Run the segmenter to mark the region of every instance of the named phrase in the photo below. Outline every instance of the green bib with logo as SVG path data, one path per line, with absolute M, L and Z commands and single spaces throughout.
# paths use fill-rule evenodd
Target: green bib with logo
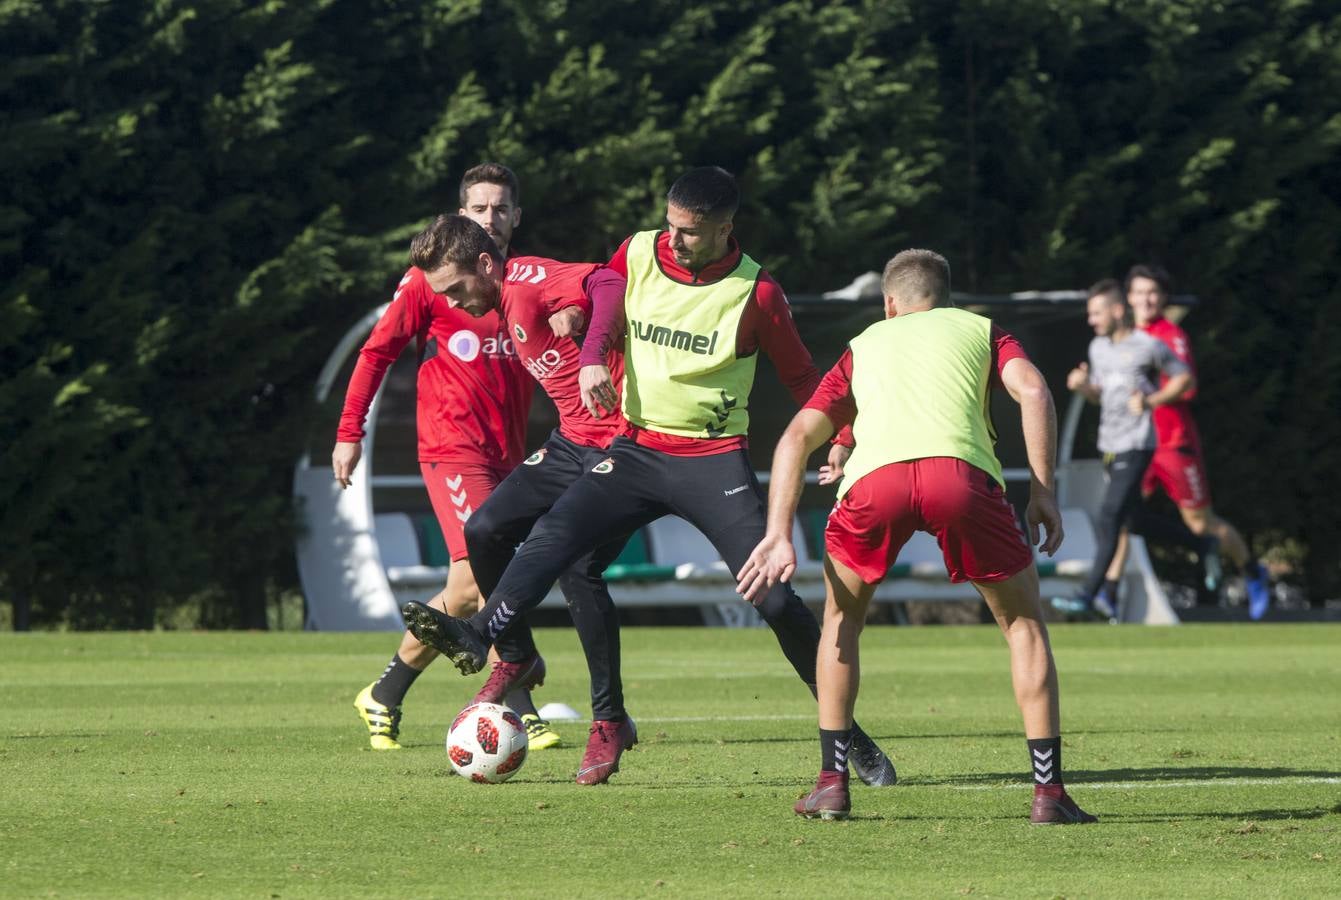
M 957 457 L 988 473 L 1004 486 L 1000 462 L 994 454 L 995 434 L 990 418 L 988 385 L 992 360 L 991 320 L 957 308 L 935 308 L 875 323 L 852 341 L 852 391 L 858 411 L 853 430 L 856 446 L 846 465 L 839 496 L 863 476 L 887 464 L 929 457 Z
M 754 377 L 758 353 L 739 359 L 736 354 L 737 334 L 741 317 L 753 294 L 761 266 L 742 252 L 738 265 L 720 280 L 706 284 L 682 284 L 664 274 L 656 257 L 657 231 L 635 233 L 627 248 L 625 375 L 622 406 L 625 417 L 635 426 L 678 436 L 710 438 L 745 435 L 748 428 L 748 399 Z

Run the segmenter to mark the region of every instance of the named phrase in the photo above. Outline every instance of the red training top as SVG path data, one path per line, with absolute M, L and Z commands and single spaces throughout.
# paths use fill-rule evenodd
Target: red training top
M 737 332 L 737 356 L 747 356 L 761 349 L 768 355 L 784 385 L 800 406 L 807 401 L 819 383 L 820 374 L 796 329 L 785 294 L 779 284 L 765 271 L 761 271 L 754 292 L 742 315 Z M 632 436 L 638 444 L 675 456 L 707 456 L 747 447 L 746 436 L 702 438 L 673 435 L 636 428 Z M 622 298 L 620 303 L 596 304 L 583 348 L 582 365 L 598 365 L 609 348 L 621 346 L 626 326 Z M 727 255 L 696 274 L 678 264 L 670 247 L 669 232 L 661 232 L 656 238 L 656 252 L 661 271 L 670 278 L 685 284 L 709 283 L 720 279 L 736 267 L 742 252 L 735 238 L 730 237 Z M 608 263 L 610 269 L 626 276 L 629 239 L 625 240 Z M 841 443 L 851 446 L 851 435 L 845 435 Z
M 1200 448 L 1199 435 L 1189 402 L 1196 397 L 1195 388 L 1177 401 L 1156 407 L 1151 411 L 1159 448 Z M 1184 330 L 1178 325 L 1160 315 L 1141 328 L 1168 345 L 1176 357 L 1187 365 L 1195 379 L 1196 371 L 1188 339 Z M 1161 374 L 1160 388 L 1167 382 L 1168 376 Z
M 827 415 L 836 429 L 849 428 L 859 412 L 852 394 L 852 353 L 849 348 L 830 371 L 826 373 L 804 408 L 817 410 Z M 1001 374 L 1009 360 L 1020 358 L 1028 360 L 1028 356 L 1015 338 L 994 324 L 990 332 L 993 346 L 991 373 L 989 377 L 989 389 L 1002 387 Z
M 515 257 L 508 260 L 499 306 L 520 359 L 559 410 L 559 433 L 577 444 L 604 449 L 626 428 L 621 416 L 592 417 L 582 403 L 578 378 L 581 349 L 571 337 L 557 337 L 548 323 L 549 316 L 566 307 L 578 305 L 588 320 L 591 316 L 591 294 L 609 290 L 617 300 L 622 299 L 626 286 L 624 278 L 610 270 L 591 263 L 565 263 L 538 257 Z M 623 376 L 623 352 L 610 351 L 602 361 L 608 366 L 617 389 Z
M 417 382 L 417 429 L 419 462 L 472 462 L 511 469 L 524 459 L 526 424 L 535 384 L 504 330 L 502 318 L 494 312 L 477 319 L 449 306 L 447 299 L 431 291 L 421 270 L 413 267 L 404 275 L 389 305 L 362 348 L 349 384 L 337 434 L 338 441 L 357 442 L 365 436 L 363 426 L 372 400 L 388 369 L 411 340 L 416 338 L 420 352 Z

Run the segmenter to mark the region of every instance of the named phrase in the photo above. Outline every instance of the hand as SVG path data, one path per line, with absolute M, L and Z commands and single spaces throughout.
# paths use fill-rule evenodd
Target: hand
M 833 444 L 829 450 L 827 465 L 820 466 L 818 482 L 821 485 L 835 484 L 843 478 L 845 462 L 851 457 L 852 448 L 839 444 Z
M 1054 495 L 1051 491 L 1043 488 L 1036 488 L 1031 491 L 1030 499 L 1026 511 L 1026 521 L 1028 525 L 1030 544 L 1051 557 L 1061 546 L 1064 536 L 1061 518 Z M 1040 525 L 1044 528 L 1045 539 L 1040 542 Z
M 337 442 L 332 455 L 332 464 L 335 478 L 343 490 L 351 485 L 352 476 L 361 458 L 361 442 Z
M 582 332 L 586 324 L 584 312 L 578 306 L 568 306 L 551 315 L 548 319 L 548 325 L 557 337 L 568 337 Z
M 1139 390 L 1133 392 L 1130 396 L 1128 402 L 1128 408 L 1132 415 L 1140 415 L 1144 413 L 1148 407 L 1146 395 Z
M 789 536 L 765 536 L 753 551 L 738 574 L 737 592 L 757 607 L 771 588 L 780 582 L 788 582 L 796 569 L 796 553 Z
M 1075 391 L 1082 391 L 1089 383 L 1089 372 L 1087 363 L 1083 362 L 1068 373 L 1066 383 L 1068 390 Z
M 604 365 L 581 366 L 579 374 L 579 381 L 582 403 L 594 418 L 601 418 L 610 413 L 615 412 L 618 408 L 617 394 L 608 367 Z

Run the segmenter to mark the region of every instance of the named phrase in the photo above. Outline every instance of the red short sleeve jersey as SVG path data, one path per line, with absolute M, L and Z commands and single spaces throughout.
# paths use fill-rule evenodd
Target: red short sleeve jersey
M 1194 390 L 1178 401 L 1153 408 L 1152 414 L 1158 448 L 1200 448 L 1199 436 L 1189 401 L 1196 395 Z M 1195 377 L 1196 371 L 1187 335 L 1181 327 L 1160 315 L 1145 325 L 1143 329 L 1170 347 L 1176 357 L 1187 365 Z M 1160 382 L 1161 387 L 1167 382 L 1168 377 L 1161 373 Z
M 433 293 L 420 269 L 411 268 L 400 281 L 392 300 L 362 348 L 348 388 L 338 431 L 338 441 L 360 441 L 364 436 L 363 425 L 372 400 L 387 370 L 412 339 L 417 341 L 420 353 L 417 381 L 417 412 L 418 450 L 420 462 L 478 462 L 511 468 L 524 459 L 526 423 L 535 384 L 505 331 L 501 316 L 492 312 L 478 319 L 450 307 L 444 298 Z
M 554 403 L 559 414 L 559 433 L 577 444 L 604 449 L 623 431 L 625 424 L 621 416 L 608 415 L 601 419 L 593 418 L 582 404 L 579 386 L 580 347 L 572 338 L 556 336 L 548 324 L 549 315 L 568 306 L 579 305 L 590 318 L 591 304 L 584 287 L 585 280 L 599 266 L 587 263 L 565 263 L 538 257 L 517 257 L 508 260 L 500 303 L 500 310 L 519 357 L 531 374 Z M 612 350 L 607 354 L 606 363 L 617 386 L 623 382 L 623 354 Z

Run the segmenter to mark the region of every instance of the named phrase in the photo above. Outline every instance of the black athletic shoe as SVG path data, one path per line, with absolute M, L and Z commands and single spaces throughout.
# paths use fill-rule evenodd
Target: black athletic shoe
M 892 786 L 897 783 L 897 774 L 893 764 L 886 755 L 864 731 L 854 730 L 851 750 L 848 760 L 849 767 L 865 785 L 877 787 Z
M 488 647 L 467 620 L 454 618 L 417 601 L 409 601 L 402 607 L 401 612 L 407 628 L 420 642 L 437 650 L 449 659 L 463 675 L 474 674 L 481 670 L 487 661 Z

